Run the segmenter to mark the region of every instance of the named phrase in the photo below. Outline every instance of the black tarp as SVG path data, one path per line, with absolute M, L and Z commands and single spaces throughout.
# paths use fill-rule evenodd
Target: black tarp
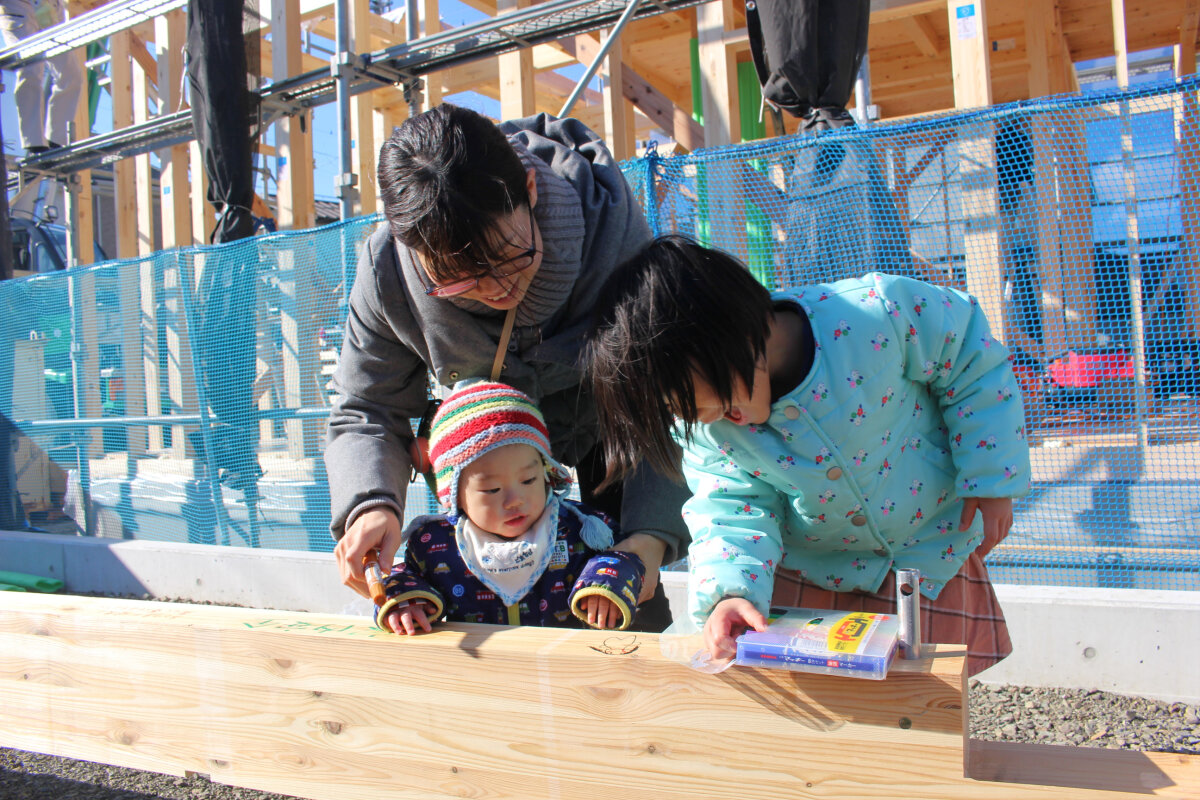
M 790 264 L 800 267 L 805 281 L 837 280 L 875 270 L 912 275 L 913 271 L 908 239 L 868 135 L 821 137 L 819 145 L 798 149 L 789 183 L 788 248 L 785 257 Z M 805 121 L 801 129 L 814 134 L 856 125 L 846 110 L 868 42 L 870 0 L 746 0 L 747 20 L 751 49 L 766 103 Z
M 794 116 L 815 120 L 823 116 L 840 118 L 851 95 L 860 65 L 867 48 L 871 0 L 747 0 L 746 6 L 752 53 L 765 99 L 774 106 Z
M 258 425 L 252 390 L 255 375 L 257 282 L 257 259 L 245 257 L 231 258 L 215 254 L 207 258 L 199 286 L 198 308 L 194 309 L 191 333 L 206 401 L 217 422 L 190 437 L 199 459 L 214 466 L 221 482 L 245 494 L 250 520 L 249 545 L 257 545 L 257 481 L 263 475 L 257 459 Z M 209 182 L 208 198 L 218 210 L 218 223 L 210 238 L 214 243 L 229 242 L 254 234 L 251 118 L 253 108 L 247 84 L 248 73 L 241 0 L 210 0 L 188 3 L 187 71 L 194 129 Z
M 243 5 L 241 0 L 207 0 L 188 4 L 187 71 L 194 131 L 202 152 L 204 167 L 209 180 L 208 198 L 215 206 L 219 215 L 218 225 L 209 238 L 213 242 L 233 241 L 254 234 L 254 224 L 251 211 L 253 198 L 252 143 L 250 134 L 251 96 L 246 84 L 247 62 L 242 25 Z

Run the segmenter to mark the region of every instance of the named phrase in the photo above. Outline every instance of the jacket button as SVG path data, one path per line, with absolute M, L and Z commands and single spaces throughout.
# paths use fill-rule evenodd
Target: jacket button
M 457 381 L 459 377 L 459 373 L 457 371 L 453 371 L 449 373 L 449 378 L 451 382 Z
M 851 521 L 854 526 L 858 526 L 860 527 L 865 525 L 867 521 L 866 515 L 859 514 L 852 517 Z
M 874 550 L 874 555 L 881 557 L 888 555 L 888 550 L 885 548 L 879 548 Z
M 826 474 L 827 478 L 835 481 L 841 478 L 843 473 L 842 468 L 835 466 L 829 469 Z
M 787 406 L 783 412 L 785 417 L 790 420 L 795 420 L 799 418 L 800 412 L 798 408 L 794 406 Z

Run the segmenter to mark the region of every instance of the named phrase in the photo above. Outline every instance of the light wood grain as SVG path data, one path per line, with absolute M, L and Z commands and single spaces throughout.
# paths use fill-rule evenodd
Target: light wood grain
M 351 617 L 103 599 L 0 593 L 0 745 L 177 774 L 197 772 L 230 784 L 315 798 L 596 798 L 962 798 L 1063 797 L 1061 788 L 976 781 L 964 777 L 962 648 L 937 647 L 921 662 L 899 662 L 885 682 L 740 668 L 711 677 L 663 658 L 655 635 L 450 624 L 431 635 L 402 640 Z M 1002 750 L 977 753 L 977 771 L 1017 782 L 1024 774 L 1023 760 L 1010 763 Z M 1150 787 L 1127 775 L 1113 783 L 1169 796 L 1174 771 L 1196 767 L 1190 762 L 1157 765 Z M 1104 771 L 1101 763 L 1087 765 L 1089 781 Z M 1075 797 L 1120 797 L 1114 792 L 1085 792 Z

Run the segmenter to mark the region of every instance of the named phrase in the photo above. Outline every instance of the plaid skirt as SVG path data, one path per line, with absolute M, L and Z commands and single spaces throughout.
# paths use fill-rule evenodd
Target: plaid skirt
M 997 663 L 1013 651 L 1004 616 L 981 556 L 976 552 L 971 554 L 955 577 L 948 581 L 935 601 L 922 596 L 921 639 L 925 643 L 966 644 L 968 649 L 968 675 L 974 675 Z M 805 581 L 795 571 L 781 568 L 776 571 L 772 605 L 846 611 L 896 613 L 895 574 L 890 573 L 877 592 L 834 592 Z

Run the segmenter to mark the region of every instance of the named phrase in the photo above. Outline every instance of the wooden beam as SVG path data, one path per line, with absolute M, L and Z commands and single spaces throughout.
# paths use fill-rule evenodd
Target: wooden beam
M 871 681 L 737 666 L 714 677 L 663 657 L 657 635 L 548 628 L 445 624 L 429 635 L 400 639 L 357 617 L 26 593 L 0 593 L 0 746 L 180 775 L 199 772 L 220 783 L 323 800 L 490 798 L 582 800 L 609 795 L 675 800 L 741 800 L 748 795 L 796 800 L 835 796 L 849 800 L 1040 800 L 1117 798 L 1129 793 L 1181 799 L 1200 795 L 1200 759 L 1188 756 L 965 741 L 966 697 L 962 646 L 929 646 L 921 661 L 896 661 L 887 680 Z M 721 746 L 713 747 L 713 726 L 720 726 Z
M 604 60 L 602 73 L 604 77 L 602 93 L 604 113 L 604 123 L 603 136 L 613 155 L 619 162 L 637 155 L 633 132 L 633 112 L 628 100 L 623 95 L 624 74 L 623 54 L 625 49 L 622 42 L 615 41 Z M 606 38 L 612 33 L 606 31 Z
M 942 13 L 946 7 L 947 0 L 872 0 L 871 5 L 870 24 L 881 24 L 931 13 Z
M 922 54 L 930 58 L 938 57 L 941 53 L 941 47 L 940 38 L 927 15 L 914 15 L 902 18 L 902 23 L 912 38 L 914 43 Z

